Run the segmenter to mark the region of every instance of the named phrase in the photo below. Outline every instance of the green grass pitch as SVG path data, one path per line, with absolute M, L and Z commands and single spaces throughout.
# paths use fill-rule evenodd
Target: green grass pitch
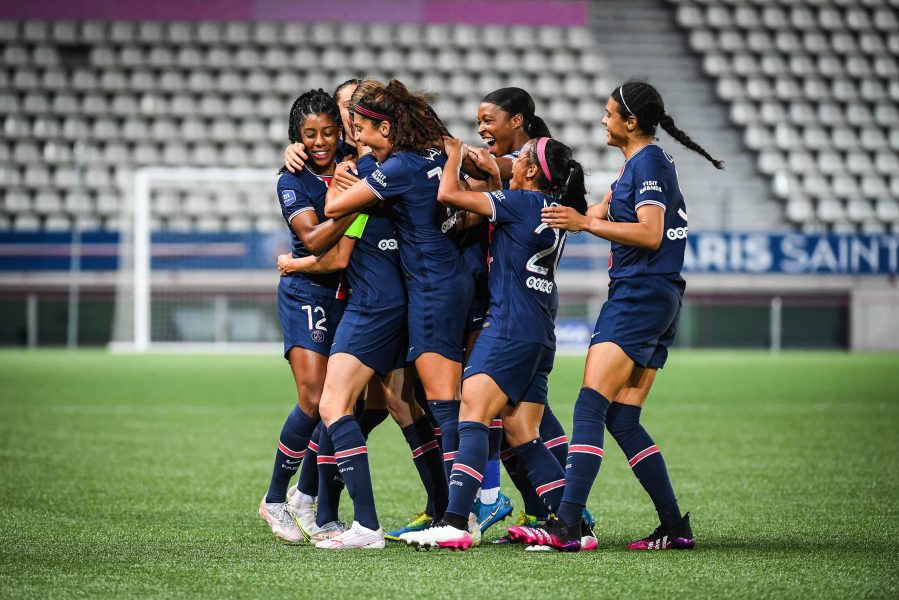
M 482 546 L 465 553 L 419 552 L 393 542 L 382 552 L 325 553 L 308 546 L 290 547 L 276 543 L 255 512 L 268 483 L 277 434 L 295 398 L 288 366 L 275 356 L 109 356 L 102 352 L 0 352 L 0 597 L 418 597 L 462 598 L 601 597 L 898 597 L 899 574 L 899 354 L 675 352 L 650 395 L 644 422 L 664 452 L 682 508 L 692 511 L 698 546 L 693 552 L 634 553 L 624 550 L 625 542 L 650 532 L 657 522 L 651 505 L 610 436 L 606 440 L 607 455 L 589 503 L 598 520 L 599 551 L 573 555 L 524 553 L 521 547 Z M 395 527 L 423 507 L 423 495 L 400 431 L 388 421 L 369 440 L 376 499 L 383 525 Z M 580 384 L 582 358 L 559 357 L 551 382 L 551 403 L 570 434 L 572 404 Z M 344 496 L 342 516 L 351 517 L 349 499 Z M 504 531 L 496 526 L 486 538 L 498 537 Z M 503 487 L 520 504 L 506 478 Z

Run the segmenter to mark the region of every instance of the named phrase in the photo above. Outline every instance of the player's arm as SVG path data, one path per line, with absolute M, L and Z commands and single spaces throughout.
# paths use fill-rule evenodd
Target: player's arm
M 445 138 L 445 146 L 448 157 L 438 191 L 437 200 L 443 204 L 488 217 L 493 217 L 493 206 L 487 195 L 481 192 L 467 191 L 460 188 L 460 178 L 459 173 L 463 156 L 463 145 L 460 139 Z
M 325 215 L 329 217 L 342 219 L 353 215 L 366 207 L 376 203 L 379 199 L 364 180 L 359 180 L 345 190 L 340 190 L 337 185 L 330 187 L 326 195 Z
M 609 204 L 611 200 L 612 192 L 608 191 L 602 200 L 598 203 L 592 205 L 587 209 L 586 214 L 588 216 L 604 220 L 608 220 L 608 216 Z
M 355 218 L 355 214 L 349 214 L 339 219 L 329 219 L 321 224 L 313 210 L 303 210 L 291 219 L 290 224 L 293 230 L 309 252 L 315 256 L 320 256 L 337 243 Z
M 336 272 L 345 269 L 349 262 L 356 240 L 353 238 L 345 237 L 321 256 L 312 256 L 297 258 L 288 253 L 279 255 L 277 264 L 280 275 L 285 276 L 295 273 L 316 273 L 320 274 Z
M 634 223 L 612 222 L 596 216 L 582 215 L 570 207 L 558 206 L 551 206 L 542 209 L 542 221 L 554 228 L 575 232 L 586 231 L 598 237 L 620 244 L 654 250 L 658 249 L 661 243 L 664 229 L 664 208 L 655 204 L 645 204 L 636 210 L 638 222 Z

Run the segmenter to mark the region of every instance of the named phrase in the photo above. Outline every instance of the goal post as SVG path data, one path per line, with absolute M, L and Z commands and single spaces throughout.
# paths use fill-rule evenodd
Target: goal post
M 180 351 L 191 352 L 239 350 L 246 351 L 270 351 L 278 347 L 276 321 L 278 275 L 274 258 L 291 247 L 274 195 L 277 173 L 269 169 L 182 168 L 150 167 L 135 170 L 130 194 L 124 197 L 113 334 L 109 349 L 116 352 Z M 237 323 L 241 335 L 229 335 L 240 317 L 267 321 L 257 335 Z M 169 326 L 154 327 L 154 318 L 171 317 Z M 234 300 L 242 308 L 235 317 Z

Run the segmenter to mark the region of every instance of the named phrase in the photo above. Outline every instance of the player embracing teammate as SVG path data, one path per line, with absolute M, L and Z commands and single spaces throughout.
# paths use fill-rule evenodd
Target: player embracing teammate
M 524 90 L 505 88 L 485 97 L 478 116 L 489 151 L 469 149 L 450 136 L 423 95 L 411 93 L 397 80 L 363 94 L 353 105 L 353 139 L 360 149 L 371 148 L 370 167 L 359 161 L 334 166 L 334 150 L 306 147 L 312 177 L 333 176 L 341 184 L 317 190 L 311 227 L 330 251 L 320 259 L 293 254 L 304 261 L 305 279 L 344 267 L 371 217 L 386 236 L 394 232 L 399 258 L 396 277 L 361 277 L 358 263 L 353 287 L 374 301 L 348 311 L 338 328 L 325 369 L 315 357 L 319 401 L 287 419 L 300 422 L 303 435 L 290 442 L 297 449 L 308 443 L 320 412 L 323 438 L 332 443 L 338 478 L 345 483 L 354 505 L 355 521 L 317 544 L 321 549 L 384 548 L 384 534 L 377 518 L 364 437 L 353 408 L 373 375 L 383 377 L 406 362 L 413 365 L 427 398 L 427 411 L 442 433 L 440 444 L 448 472 L 440 481 L 438 497 L 449 487 L 449 504 L 428 502 L 433 523 L 406 529 L 399 538 L 415 545 L 465 549 L 480 542 L 479 490 L 498 443 L 490 430 L 500 416 L 508 448 L 504 458 L 531 510 L 541 517 L 510 529 L 508 539 L 539 547 L 570 551 L 596 547 L 584 505 L 603 456 L 603 432 L 607 426 L 657 508 L 661 523 L 654 533 L 628 546 L 635 549 L 691 548 L 694 543 L 688 516 L 680 514 L 661 454 L 639 422 L 641 408 L 674 337 L 684 284 L 681 274 L 686 237 L 666 233 L 686 230 L 686 210 L 671 157 L 652 143 L 657 126 L 721 166 L 674 125 L 654 87 L 642 82 L 628 82 L 614 91 L 606 106 L 607 143 L 621 148 L 626 160 L 622 172 L 602 202 L 586 210 L 584 172 L 565 144 L 546 135 L 533 136 L 533 102 Z M 555 353 L 554 321 L 559 302 L 554 277 L 567 232 L 585 230 L 612 242 L 610 298 L 602 309 L 587 360 L 583 387 L 575 405 L 574 431 L 564 466 L 550 449 L 565 450 L 566 435 L 546 406 L 548 377 Z M 453 234 L 470 226 L 468 247 L 487 248 L 485 219 L 490 223 L 487 311 L 479 334 L 469 334 L 476 278 Z M 280 490 L 289 478 L 276 467 L 272 486 L 259 511 L 275 532 L 290 529 Z M 294 353 L 296 311 L 307 305 L 284 301 L 282 309 L 286 354 Z M 512 509 L 494 494 L 488 519 Z M 430 479 L 420 470 L 431 500 L 436 476 L 432 460 Z M 283 204 L 296 243 L 306 244 Z M 283 444 L 296 460 L 305 451 L 287 447 Z M 303 370 L 294 368 L 299 388 Z

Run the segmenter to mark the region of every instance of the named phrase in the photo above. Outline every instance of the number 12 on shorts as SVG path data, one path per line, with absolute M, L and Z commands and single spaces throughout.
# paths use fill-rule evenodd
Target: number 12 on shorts
M 323 324 L 327 319 L 324 308 L 320 306 L 303 305 L 301 309 L 307 313 L 308 321 L 308 330 L 314 330 L 327 331 L 327 328 Z M 313 324 L 314 314 L 322 317 Z

